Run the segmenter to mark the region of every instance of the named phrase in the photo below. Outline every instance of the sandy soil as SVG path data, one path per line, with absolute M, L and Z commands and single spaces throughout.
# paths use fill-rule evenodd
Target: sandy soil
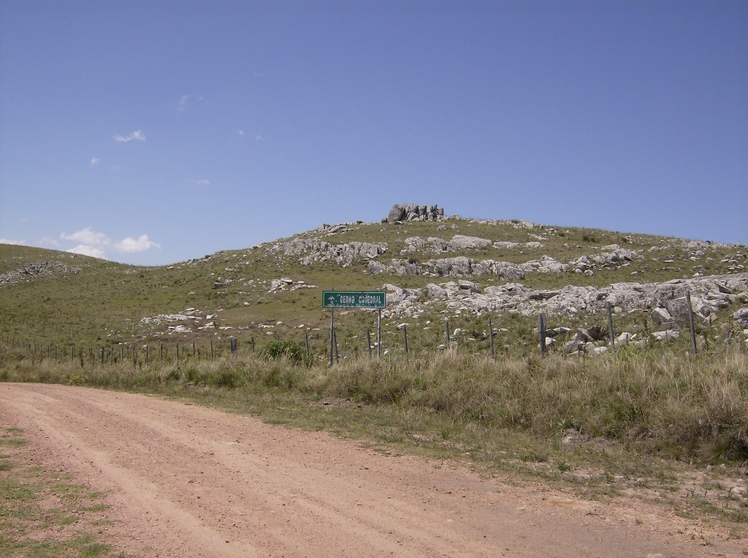
M 183 557 L 364 557 L 397 556 L 420 557 L 650 557 L 743 556 L 748 552 L 748 542 L 675 516 L 658 507 L 622 500 L 609 504 L 578 500 L 541 486 L 519 486 L 479 476 L 462 468 L 441 467 L 422 458 L 384 456 L 349 440 L 265 424 L 256 419 L 147 396 L 56 385 L 0 384 L 0 419 L 5 427 L 21 428 L 36 453 L 35 458 L 72 474 L 77 482 L 108 493 L 112 525 L 106 529 L 105 541 L 136 556 Z

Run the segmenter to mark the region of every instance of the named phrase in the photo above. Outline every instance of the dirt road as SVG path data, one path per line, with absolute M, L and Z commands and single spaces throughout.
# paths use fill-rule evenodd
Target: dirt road
M 106 541 L 136 556 L 185 557 L 370 557 L 393 556 L 424 557 L 638 557 L 744 556 L 746 541 L 726 539 L 726 533 L 708 532 L 709 546 L 703 546 L 703 528 L 656 508 L 617 502 L 612 505 L 576 500 L 541 487 L 516 487 L 457 468 L 441 467 L 422 458 L 385 456 L 347 440 L 265 424 L 253 418 L 147 396 L 56 385 L 0 384 L 0 419 L 5 427 L 20 427 L 41 460 L 72 473 L 77 481 L 108 493 L 112 523 Z

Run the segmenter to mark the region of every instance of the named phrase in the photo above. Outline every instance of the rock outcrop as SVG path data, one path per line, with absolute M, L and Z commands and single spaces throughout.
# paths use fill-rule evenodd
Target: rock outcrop
M 416 316 L 432 305 L 445 305 L 451 311 L 468 312 L 480 315 L 487 312 L 508 312 L 531 316 L 542 312 L 548 315 L 573 315 L 581 313 L 590 314 L 606 311 L 608 303 L 618 313 L 644 310 L 657 313 L 655 324 L 669 328 L 682 322 L 682 300 L 689 292 L 696 320 L 707 320 L 712 313 L 745 299 L 748 292 L 748 273 L 737 274 L 674 280 L 662 283 L 618 283 L 603 287 L 579 286 L 567 286 L 557 290 L 535 290 L 514 282 L 482 289 L 478 283 L 465 280 L 450 281 L 438 284 L 431 284 L 419 289 L 405 289 L 389 284 L 383 286 L 388 292 L 388 308 L 382 313 L 388 317 Z M 736 313 L 735 321 L 743 320 L 743 314 Z
M 387 249 L 387 245 L 383 243 L 353 242 L 338 244 L 333 244 L 317 238 L 296 238 L 289 241 L 270 245 L 267 249 L 272 253 L 280 254 L 284 256 L 302 256 L 298 261 L 303 265 L 310 265 L 316 262 L 330 262 L 338 265 L 347 266 L 357 261 L 374 258 L 384 253 Z
M 0 274 L 0 286 L 26 281 L 51 275 L 59 275 L 76 274 L 80 272 L 80 268 L 76 266 L 72 266 L 56 261 L 38 261 L 40 262 L 26 263 L 19 268 L 2 274 Z
M 405 205 L 395 204 L 390 211 L 387 218 L 381 221 L 392 223 L 396 222 L 417 220 L 426 221 L 436 221 L 444 218 L 444 209 L 440 208 L 436 205 L 425 205 L 407 204 Z

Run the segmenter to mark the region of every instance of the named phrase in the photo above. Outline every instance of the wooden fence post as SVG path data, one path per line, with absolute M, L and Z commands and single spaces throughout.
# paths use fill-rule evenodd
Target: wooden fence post
M 494 337 L 493 333 L 492 320 L 491 316 L 489 316 L 489 331 L 490 345 L 491 355 L 492 359 L 495 358 L 494 343 Z
M 336 332 L 333 328 L 333 335 L 332 333 L 334 348 L 335 358 L 335 362 L 339 364 L 339 356 L 337 339 L 336 334 Z
M 378 309 L 377 328 L 377 352 L 378 358 L 381 358 L 381 342 L 382 338 L 381 335 L 381 309 Z
M 608 321 L 610 336 L 611 349 L 614 353 L 615 349 L 615 337 L 612 318 L 612 313 L 611 306 L 610 302 L 607 302 L 607 311 Z
M 545 316 L 541 313 L 539 316 L 539 335 L 540 353 L 541 357 L 545 355 L 546 349 L 546 341 L 545 343 L 546 335 L 546 327 Z
M 692 345 L 693 353 L 695 356 L 697 353 L 697 347 L 695 330 L 693 313 L 691 300 L 690 291 L 686 293 L 686 297 L 689 315 L 689 319 Z
M 404 346 L 406 359 L 406 363 L 410 362 L 409 361 L 409 356 L 407 333 L 407 325 L 403 324 L 403 328 Z

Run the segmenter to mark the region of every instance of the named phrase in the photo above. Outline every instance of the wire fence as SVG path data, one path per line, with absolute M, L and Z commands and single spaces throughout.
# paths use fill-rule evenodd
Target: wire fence
M 386 328 L 376 327 L 363 329 L 347 325 L 331 327 L 328 335 L 318 330 L 305 330 L 302 335 L 289 332 L 283 337 L 277 332 L 272 338 L 262 335 L 245 337 L 241 340 L 236 337 L 187 340 L 166 342 L 146 342 L 101 344 L 94 346 L 82 344 L 43 344 L 12 339 L 3 343 L 6 352 L 11 350 L 17 359 L 28 359 L 32 361 L 77 362 L 83 367 L 90 365 L 121 365 L 131 363 L 134 367 L 158 363 L 166 364 L 200 360 L 214 360 L 257 352 L 272 344 L 290 343 L 306 356 L 306 362 L 327 362 L 331 365 L 347 358 L 398 358 L 407 362 L 413 356 L 427 356 L 443 350 L 455 350 L 486 354 L 493 358 L 503 355 L 538 352 L 541 357 L 551 350 L 563 350 L 564 354 L 587 354 L 593 350 L 597 353 L 616 350 L 616 334 L 613 313 L 609 304 L 607 310 L 607 331 L 597 326 L 595 339 L 586 339 L 579 328 L 575 332 L 567 328 L 550 328 L 547 315 L 537 315 L 537 327 L 529 329 L 525 326 L 523 335 L 514 335 L 511 342 L 498 338 L 507 328 L 497 327 L 492 315 L 468 321 L 444 320 L 443 325 L 433 324 L 414 332 L 404 323 Z M 690 296 L 687 295 L 690 341 L 688 349 L 694 356 L 699 350 Z M 558 334 L 575 336 L 564 343 L 557 343 Z M 339 332 L 345 333 L 339 341 Z

